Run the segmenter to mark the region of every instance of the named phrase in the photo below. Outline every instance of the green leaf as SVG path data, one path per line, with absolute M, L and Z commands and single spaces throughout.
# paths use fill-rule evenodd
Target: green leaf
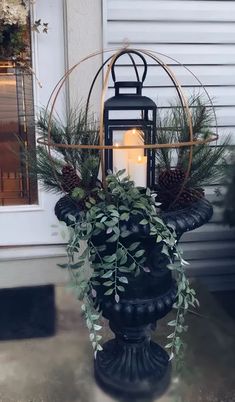
M 92 233 L 93 236 L 96 236 L 100 234 L 101 232 L 101 230 L 99 229 L 94 229 Z
M 186 299 L 184 299 L 184 309 L 187 310 L 189 306 L 189 305 Z
M 135 257 L 139 258 L 140 257 L 145 253 L 145 250 L 139 250 L 135 253 Z
M 103 285 L 108 287 L 113 285 L 113 281 L 107 281 L 103 283 Z
M 166 324 L 169 326 L 176 326 L 176 320 L 173 320 L 169 322 Z
M 125 255 L 125 251 L 121 248 L 118 248 L 116 254 L 117 260 L 119 260 Z
M 69 214 L 68 217 L 69 220 L 75 222 L 76 222 L 76 219 L 73 215 Z
M 114 225 L 113 230 L 118 236 L 120 233 L 120 229 L 116 226 L 115 227 Z
M 104 230 L 105 227 L 103 223 L 99 222 L 96 222 L 96 227 L 102 230 Z
M 104 214 L 103 213 L 99 213 L 96 217 L 96 219 L 98 219 L 104 217 Z
M 128 248 L 129 251 L 134 251 L 140 244 L 140 242 L 135 242 L 131 244 Z
M 102 326 L 97 324 L 95 324 L 93 325 L 94 329 L 94 330 L 98 331 L 98 330 L 102 329 Z
M 119 170 L 116 174 L 117 177 L 119 177 L 123 175 L 126 171 L 125 169 L 121 169 L 123 170 Z
M 123 255 L 123 256 L 120 261 L 120 265 L 124 265 L 127 261 L 127 255 Z
M 98 320 L 100 316 L 98 315 L 100 314 L 92 314 L 91 317 L 92 320 Z
M 57 264 L 60 268 L 67 269 L 68 267 L 68 263 L 64 263 L 66 264 Z
M 121 205 L 119 208 L 120 211 L 128 211 L 129 213 L 130 209 L 126 206 Z
M 112 243 L 117 241 L 119 237 L 119 235 L 115 234 L 114 235 L 110 237 L 110 238 L 106 240 L 108 243 Z
M 173 343 L 167 343 L 169 344 L 165 345 L 165 348 L 168 349 L 172 347 L 173 345 Z
M 80 261 L 78 262 L 73 264 L 69 264 L 69 267 L 72 269 L 77 269 L 83 266 L 85 262 L 86 261 Z
M 114 209 L 114 210 L 111 211 L 111 216 L 113 216 L 117 218 L 119 218 L 119 212 L 118 211 Z
M 169 257 L 169 252 L 166 246 L 164 245 L 162 248 L 161 253 L 164 254 Z
M 126 289 L 122 286 L 118 285 L 117 288 L 120 292 L 124 292 L 125 290 Z
M 112 227 L 116 225 L 118 221 L 117 219 L 112 219 L 114 220 L 105 221 L 104 224 L 108 227 Z
M 128 221 L 130 216 L 130 214 L 126 212 L 125 212 L 120 215 L 120 220 Z
M 122 276 L 123 277 L 119 277 L 118 280 L 123 283 L 128 284 L 128 279 L 126 277 Z
M 86 248 L 82 253 L 79 258 L 81 259 L 85 259 L 89 254 L 89 249 L 87 246 Z
M 114 262 L 116 259 L 116 254 L 111 254 L 113 255 L 104 256 L 103 260 L 108 263 Z
M 100 286 L 102 284 L 100 282 L 93 280 L 92 281 L 92 285 L 96 286 Z
M 108 271 L 100 277 L 104 278 L 109 278 L 113 275 L 113 271 Z
M 166 337 L 169 339 L 175 338 L 174 337 L 174 335 L 176 334 L 172 333 Z
M 115 299 L 116 303 L 119 303 L 120 299 L 120 296 L 117 294 L 115 294 Z
M 146 260 L 146 257 L 145 256 L 141 258 L 138 263 L 142 265 Z
M 143 219 L 138 223 L 141 225 L 147 225 L 149 223 L 148 220 L 144 219 Z
M 106 245 L 100 245 L 102 246 L 98 246 L 97 249 L 99 252 L 102 252 L 106 250 Z
M 131 271 L 135 270 L 136 266 L 136 263 L 134 262 L 129 266 L 128 270 Z
M 107 204 L 107 210 L 110 212 L 114 212 L 112 211 L 116 210 L 116 206 L 113 204 L 109 204 L 108 206 Z
M 96 204 L 96 200 L 92 197 L 89 197 L 89 202 L 94 205 Z
M 130 268 L 128 267 L 122 266 L 118 268 L 119 272 L 125 273 L 129 273 L 130 272 Z
M 158 243 L 162 241 L 162 237 L 159 235 L 158 234 L 156 241 Z
M 131 232 L 127 230 L 123 230 L 125 231 L 122 231 L 120 235 L 122 238 L 126 238 L 126 237 L 130 236 Z
M 112 288 L 113 289 L 109 289 L 103 294 L 106 295 L 111 295 L 113 293 L 114 289 Z
M 164 228 L 166 227 L 164 223 L 161 218 L 159 218 L 156 216 L 154 216 L 154 221 L 158 223 Z
M 89 332 L 92 328 L 92 324 L 87 318 L 86 323 L 87 327 L 89 330 Z

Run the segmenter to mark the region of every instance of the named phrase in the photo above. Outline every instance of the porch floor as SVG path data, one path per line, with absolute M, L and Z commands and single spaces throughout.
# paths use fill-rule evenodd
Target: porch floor
M 53 337 L 0 342 L 0 402 L 112 402 L 112 398 L 102 392 L 94 382 L 92 352 L 84 322 L 81 317 L 79 306 L 73 295 L 63 287 L 57 286 L 56 291 L 57 321 L 57 331 Z M 157 401 L 162 402 L 235 402 L 235 320 L 225 312 L 216 299 L 205 289 L 197 285 L 201 307 L 199 311 L 200 316 L 191 314 L 188 317 L 189 325 L 187 358 L 185 364 L 184 380 L 180 380 L 175 374 L 172 379 L 172 383 L 167 393 Z M 168 317 L 160 322 L 155 338 L 164 345 L 166 336 L 169 330 L 165 323 L 172 318 Z M 105 336 L 109 338 L 110 334 L 106 325 Z

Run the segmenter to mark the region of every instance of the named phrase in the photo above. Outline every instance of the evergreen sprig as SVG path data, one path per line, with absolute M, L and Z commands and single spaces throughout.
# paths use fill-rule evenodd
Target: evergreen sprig
M 55 149 L 58 154 L 63 158 L 65 162 L 73 166 L 76 170 L 80 171 L 82 165 L 88 156 L 98 156 L 98 151 L 93 149 L 66 148 L 56 147 L 57 144 L 68 145 L 98 145 L 99 139 L 99 133 L 96 121 L 93 116 L 88 116 L 85 110 L 81 107 L 79 108 L 70 109 L 66 118 L 65 124 L 59 116 L 53 116 L 50 120 L 50 114 L 44 109 L 41 110 L 37 123 L 38 134 L 46 140 L 48 139 L 48 132 L 50 132 L 50 138 L 52 143 L 55 144 Z
M 221 167 L 225 162 L 226 155 L 228 152 L 229 136 L 218 145 L 207 143 L 193 146 L 193 158 L 189 176 L 187 180 L 186 187 L 191 188 L 196 188 L 211 184 L 217 184 L 224 175 L 224 171 Z M 185 111 L 179 103 L 171 104 L 169 111 L 159 116 L 158 129 L 157 135 L 159 143 L 169 143 L 167 144 L 189 141 L 189 126 L 187 116 Z M 194 141 L 201 140 L 207 140 L 213 133 L 212 126 L 215 125 L 213 109 L 207 105 L 201 96 L 195 95 L 190 98 L 189 103 L 189 107 L 192 118 L 193 138 Z M 160 170 L 164 169 L 179 168 L 187 171 L 189 160 L 189 147 L 181 147 L 174 150 L 167 148 L 163 148 L 156 152 L 156 160 Z
M 50 134 L 50 151 L 47 146 L 41 145 L 37 146 L 36 151 L 31 149 L 26 148 L 24 142 L 21 142 L 22 161 L 29 167 L 29 174 L 34 177 L 38 178 L 43 188 L 47 191 L 61 193 L 63 186 L 62 168 L 66 165 L 72 166 L 81 178 L 81 185 L 85 188 L 89 188 L 94 182 L 98 175 L 99 163 L 99 155 L 98 151 L 93 149 L 65 148 L 56 146 L 60 144 L 68 146 L 71 145 L 98 145 L 99 140 L 99 136 L 97 124 L 93 117 L 89 117 L 82 108 L 79 109 L 70 109 L 65 123 L 58 117 L 53 116 L 50 120 L 50 115 L 45 109 L 41 109 L 36 125 L 37 131 L 40 137 L 46 141 L 48 140 L 48 131 Z

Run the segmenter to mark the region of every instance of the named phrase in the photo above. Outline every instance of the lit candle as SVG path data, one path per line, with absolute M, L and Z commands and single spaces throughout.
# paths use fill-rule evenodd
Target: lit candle
M 136 129 L 131 129 L 133 130 L 129 130 L 124 133 L 124 145 L 133 146 L 140 145 L 144 145 L 143 131 Z M 138 156 L 140 156 L 144 157 L 144 149 L 142 148 L 136 148 L 132 149 L 127 149 L 128 153 L 128 159 L 138 160 Z
M 116 173 L 120 170 L 126 169 L 125 170 L 125 174 L 127 177 L 128 173 L 128 154 L 126 150 L 124 149 L 119 149 L 120 145 L 119 143 L 115 143 L 115 148 L 113 148 L 113 172 Z
M 136 159 L 129 159 L 129 162 L 128 167 L 130 179 L 134 181 L 136 187 L 147 187 L 147 157 L 139 155 Z

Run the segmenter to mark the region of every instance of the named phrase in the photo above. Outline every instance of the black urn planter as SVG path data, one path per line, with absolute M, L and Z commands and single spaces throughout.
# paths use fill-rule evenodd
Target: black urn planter
M 106 390 L 117 396 L 142 397 L 163 393 L 170 381 L 171 366 L 167 352 L 159 345 L 151 341 L 151 331 L 156 328 L 156 322 L 170 312 L 177 295 L 177 287 L 170 270 L 165 265 L 169 262 L 159 251 L 159 247 L 147 233 L 135 230 L 135 241 L 141 241 L 141 248 L 145 247 L 147 259 L 146 265 L 150 272 L 142 272 L 136 277 L 130 275 L 127 287 L 118 304 L 112 296 L 104 296 L 104 286 L 97 287 L 96 305 L 102 312 L 103 317 L 109 320 L 110 329 L 115 333 L 115 338 L 105 343 L 102 351 L 98 352 L 94 365 L 97 382 Z M 213 209 L 208 200 L 202 199 L 183 210 L 163 213 L 162 217 L 165 222 L 174 225 L 177 234 L 178 240 L 184 232 L 194 229 L 204 224 L 212 217 Z M 55 212 L 58 218 L 70 225 L 69 213 L 78 218 L 79 212 L 76 206 L 69 197 L 65 196 L 56 203 Z M 102 243 L 102 237 L 96 240 Z

